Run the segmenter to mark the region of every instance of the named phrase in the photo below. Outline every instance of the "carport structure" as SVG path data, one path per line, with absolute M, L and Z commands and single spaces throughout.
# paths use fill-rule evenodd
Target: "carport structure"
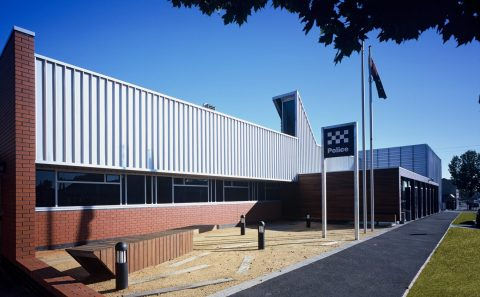
M 414 220 L 435 213 L 439 211 L 439 206 L 438 199 L 434 199 L 438 196 L 438 185 L 430 180 L 426 182 L 417 180 L 406 176 L 401 176 L 401 210 L 405 215 L 405 220 Z

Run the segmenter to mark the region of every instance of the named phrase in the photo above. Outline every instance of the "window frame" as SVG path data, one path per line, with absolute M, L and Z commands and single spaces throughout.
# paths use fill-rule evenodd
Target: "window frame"
M 121 174 L 118 174 L 106 172 L 98 173 L 100 172 L 92 172 L 84 170 L 77 170 L 79 171 L 71 170 L 61 170 L 55 169 L 55 207 L 85 207 L 83 206 L 58 206 L 58 198 L 59 186 L 58 188 L 59 183 L 64 183 L 87 184 L 109 184 L 107 185 L 115 184 L 119 186 L 119 204 L 117 205 L 122 205 L 122 195 L 123 197 L 122 189 L 123 191 Z M 103 174 L 103 182 L 83 181 L 74 181 L 60 180 L 57 175 L 61 172 L 81 172 L 88 173 Z M 119 175 L 119 182 L 106 182 L 107 175 Z M 103 206 L 102 204 L 97 206 Z M 41 169 L 35 169 L 38 170 L 43 170 Z
M 298 103 L 296 101 L 295 97 L 285 97 L 287 98 L 282 98 L 281 103 L 282 107 L 281 124 L 281 129 L 282 133 L 289 135 L 293 137 L 297 137 L 297 107 Z M 287 130 L 283 127 L 286 125 L 285 122 L 285 111 L 284 104 L 291 101 L 294 101 L 294 112 L 295 110 L 294 117 L 294 124 L 293 122 L 294 128 L 294 132 L 293 130 L 294 135 L 293 135 L 290 134 L 284 131 Z
M 210 203 L 212 202 L 210 196 L 210 185 L 211 179 L 206 178 L 201 178 L 181 177 L 172 177 L 172 204 L 175 204 L 175 187 L 198 187 L 207 188 L 207 202 L 190 202 L 193 203 Z M 205 185 L 185 184 L 185 179 L 191 179 L 206 180 L 207 182 Z M 176 183 L 175 184 L 175 179 L 182 179 L 182 184 Z M 180 205 L 188 204 L 189 203 L 176 203 Z
M 132 208 L 155 207 L 171 207 L 177 205 L 201 205 L 221 203 L 246 203 L 267 201 L 266 197 L 259 197 L 259 187 L 265 188 L 262 196 L 266 196 L 266 182 L 251 180 L 233 180 L 226 177 L 220 179 L 217 177 L 197 177 L 188 176 L 178 177 L 159 174 L 153 174 L 133 172 L 122 172 L 106 170 L 88 170 L 89 168 L 81 169 L 40 167 L 35 170 L 44 170 L 54 172 L 55 206 L 36 207 L 36 211 L 58 211 L 88 209 L 111 209 Z M 119 188 L 118 204 L 102 205 L 68 206 L 59 206 L 59 189 L 60 183 L 91 184 L 100 184 L 117 185 Z M 175 187 L 196 187 L 207 188 L 207 201 L 203 202 L 191 202 L 181 203 L 175 202 Z M 145 195 L 143 204 L 128 204 L 128 176 L 133 175 L 144 176 L 144 191 Z M 88 173 L 99 174 L 103 174 L 103 181 L 86 181 L 60 180 L 58 177 L 59 172 Z M 171 188 L 171 202 L 167 203 L 159 203 L 158 190 L 158 177 L 166 177 L 170 178 Z M 225 201 L 225 188 L 237 188 L 248 189 L 248 200 L 230 201 Z M 147 204 L 147 179 L 149 176 L 152 180 L 151 186 L 152 202 Z M 206 184 L 185 184 L 186 179 L 206 180 Z M 119 182 L 107 182 L 107 175 L 115 175 L 119 176 Z M 217 184 L 221 184 L 223 194 L 221 199 L 217 201 Z M 175 178 L 182 178 L 182 184 L 174 183 Z M 234 184 L 237 182 L 246 183 L 245 185 Z
M 246 186 L 242 186 L 234 185 L 235 182 L 237 182 L 237 180 L 223 180 L 223 201 L 226 202 L 241 202 L 245 201 L 250 202 L 255 200 L 252 200 L 251 190 L 251 186 L 253 181 L 239 181 L 242 182 L 246 182 L 247 184 Z M 247 189 L 247 196 L 248 194 L 247 200 L 233 201 L 226 201 L 225 196 L 225 190 L 226 188 L 237 189 Z M 230 185 L 226 185 L 226 181 L 228 183 L 230 183 Z

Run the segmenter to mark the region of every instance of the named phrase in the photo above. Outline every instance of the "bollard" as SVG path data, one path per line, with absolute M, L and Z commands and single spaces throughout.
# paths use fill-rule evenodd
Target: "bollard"
M 261 250 L 265 249 L 265 223 L 262 221 L 260 221 L 258 227 L 258 249 Z
M 245 215 L 242 214 L 240 218 L 240 219 L 241 235 L 245 235 L 246 222 Z
M 307 228 L 311 228 L 311 219 L 309 214 L 307 214 L 306 217 L 306 226 Z
M 116 264 L 115 262 L 116 282 L 116 290 L 120 290 L 128 288 L 128 272 L 127 253 L 128 245 L 124 242 L 118 242 L 115 246 Z

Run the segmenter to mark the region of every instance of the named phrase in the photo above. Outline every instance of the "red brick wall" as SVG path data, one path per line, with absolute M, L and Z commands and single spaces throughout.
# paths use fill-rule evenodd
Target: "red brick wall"
M 34 36 L 18 31 L 14 29 L 0 57 L 0 161 L 6 162 L 6 172 L 1 176 L 2 218 L 2 254 L 12 260 L 34 256 L 35 212 L 35 79 L 34 56 Z
M 275 202 L 243 203 L 233 203 L 187 206 L 176 205 L 172 207 L 130 208 L 102 210 L 85 210 L 36 212 L 36 247 L 45 247 L 66 244 L 123 236 L 148 233 L 192 225 L 227 224 L 237 223 L 241 214 L 246 214 L 248 223 L 263 220 L 280 219 L 282 210 L 280 200 Z

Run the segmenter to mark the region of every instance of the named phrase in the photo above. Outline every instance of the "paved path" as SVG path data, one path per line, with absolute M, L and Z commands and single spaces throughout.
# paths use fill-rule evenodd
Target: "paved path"
M 457 213 L 449 212 L 444 212 L 413 222 L 337 253 L 328 257 L 235 294 L 233 296 L 314 296 L 387 297 L 385 296 L 401 297 L 410 283 L 448 228 L 452 220 L 456 217 Z

